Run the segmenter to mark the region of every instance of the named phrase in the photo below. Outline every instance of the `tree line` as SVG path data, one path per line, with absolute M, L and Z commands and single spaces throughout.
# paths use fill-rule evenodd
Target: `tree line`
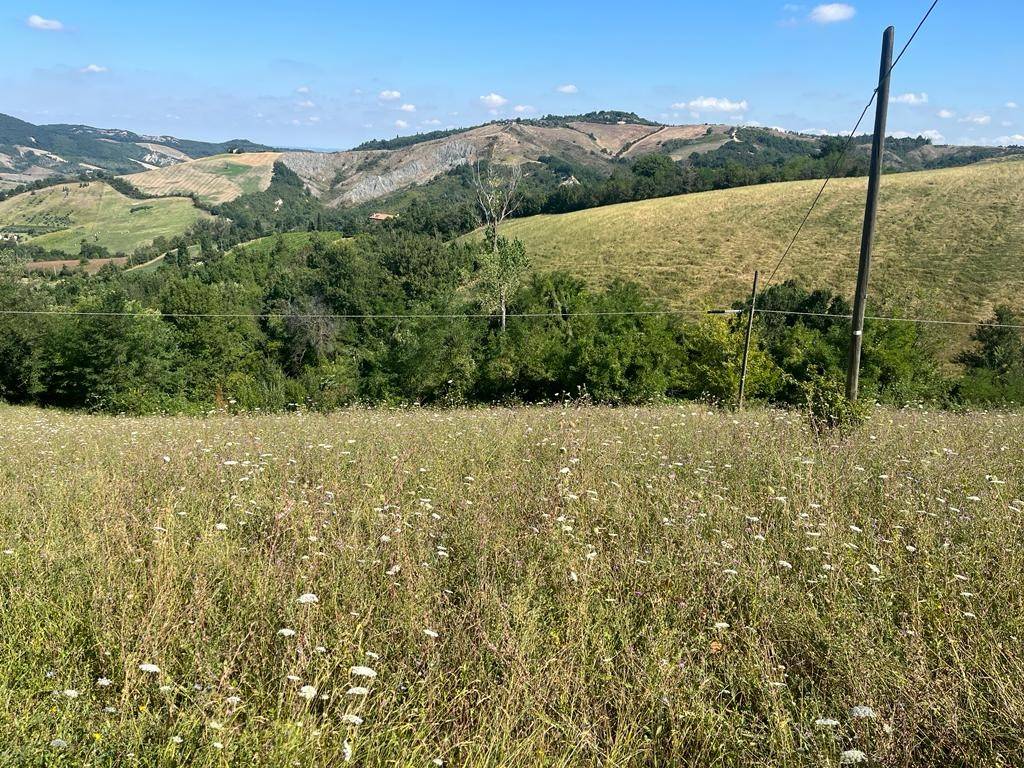
M 157 271 L 140 275 L 111 268 L 95 276 L 76 274 L 49 281 L 0 280 L 0 306 L 27 314 L 0 314 L 0 398 L 8 402 L 120 412 L 203 412 L 218 408 L 254 409 L 333 408 L 352 403 L 452 404 L 550 401 L 574 397 L 609 403 L 635 403 L 678 398 L 733 402 L 737 391 L 744 323 L 738 319 L 657 314 L 665 307 L 634 284 L 619 281 L 598 289 L 562 272 L 527 277 L 521 244 L 471 243 L 446 244 L 433 237 L 397 231 L 382 231 L 342 240 L 319 233 L 279 235 L 238 247 L 176 250 Z M 941 357 L 934 330 L 911 324 L 867 323 L 861 386 L 867 395 L 894 404 L 925 401 L 945 406 L 1024 402 L 1024 346 L 1019 329 L 1001 327 L 1021 320 L 1011 309 L 999 308 L 994 323 L 979 327 L 954 370 Z M 794 314 L 758 314 L 747 390 L 751 398 L 784 405 L 800 405 L 816 381 L 843 378 L 849 322 Z M 770 287 L 758 306 L 784 312 L 849 313 L 847 301 L 830 292 L 787 283 Z M 506 322 L 503 329 L 496 297 L 503 288 Z

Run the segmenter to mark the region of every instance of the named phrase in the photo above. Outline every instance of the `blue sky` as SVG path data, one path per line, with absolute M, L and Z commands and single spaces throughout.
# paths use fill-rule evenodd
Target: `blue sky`
M 0 111 L 34 122 L 71 122 L 212 140 L 244 137 L 278 146 L 344 148 L 365 139 L 475 124 L 496 118 L 623 108 L 665 122 L 745 122 L 805 131 L 848 131 L 874 86 L 882 28 L 893 23 L 900 47 L 928 5 L 927 0 L 876 0 L 826 4 L 736 0 L 720 3 L 650 0 L 640 6 L 571 0 L 483 3 L 397 0 L 381 4 L 297 0 L 287 3 L 181 0 L 162 4 L 96 0 L 7 0 L 0 9 Z M 890 133 L 926 134 L 950 143 L 1024 143 L 1024 4 L 1017 0 L 943 1 L 894 75 Z

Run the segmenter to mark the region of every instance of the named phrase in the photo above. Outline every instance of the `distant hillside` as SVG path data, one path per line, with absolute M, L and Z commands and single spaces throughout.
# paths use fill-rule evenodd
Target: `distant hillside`
M 153 194 L 196 195 L 208 204 L 222 204 L 267 187 L 273 163 L 279 160 L 298 175 L 309 191 L 330 209 L 380 205 L 402 211 L 415 199 L 450 208 L 473 200 L 468 177 L 458 177 L 457 170 L 481 161 L 523 165 L 531 192 L 527 211 L 569 210 L 633 199 L 797 178 L 821 177 L 838 140 L 771 129 L 723 125 L 663 125 L 629 112 L 606 110 L 582 114 L 498 121 L 483 125 L 366 142 L 350 151 L 328 153 L 308 151 L 273 152 L 270 148 L 243 140 L 209 143 L 74 125 L 38 126 L 0 114 L 0 189 L 60 176 L 75 177 L 82 173 L 132 174 L 132 184 Z M 890 139 L 886 157 L 887 169 L 904 171 L 954 166 L 996 157 L 1024 149 L 935 146 L 925 139 Z M 694 182 L 661 189 L 645 188 L 627 195 L 615 175 L 626 173 L 638 159 L 660 154 L 694 170 Z M 858 139 L 843 173 L 856 176 L 866 164 L 868 137 Z M 231 150 L 246 152 L 240 158 L 215 158 Z M 440 184 L 437 195 L 415 190 Z M 600 189 L 607 179 L 613 179 L 609 189 Z M 550 200 L 564 186 L 560 199 Z
M 623 190 L 619 181 L 613 181 L 611 190 L 599 190 L 605 180 L 627 171 L 639 158 L 661 154 L 693 170 L 693 181 L 662 192 L 645 187 L 638 198 L 791 179 L 824 177 L 843 140 L 771 129 L 719 125 L 660 125 L 625 112 L 600 112 L 577 116 L 549 116 L 534 120 L 498 121 L 463 130 L 443 131 L 366 143 L 353 151 L 331 153 L 287 152 L 280 159 L 302 178 L 311 192 L 329 207 L 382 206 L 401 212 L 414 200 L 427 198 L 448 205 L 470 202 L 473 197 L 466 175 L 455 183 L 444 180 L 463 167 L 480 161 L 524 165 L 530 187 L 532 210 L 568 210 L 621 201 Z M 888 171 L 920 170 L 956 166 L 1022 152 L 1024 148 L 935 146 L 925 139 L 889 139 L 885 158 Z M 841 176 L 866 173 L 870 137 L 859 137 L 842 168 Z M 422 194 L 414 189 L 439 183 L 443 189 L 436 195 Z M 546 201 L 567 185 L 566 201 Z
M 273 152 L 253 153 L 217 155 L 131 175 L 127 180 L 134 186 L 145 193 L 155 195 L 197 195 L 202 202 L 209 204 L 218 204 L 232 201 L 245 194 L 263 191 L 269 187 L 275 163 L 282 154 Z
M 36 125 L 0 113 L 0 189 L 7 188 L 56 176 L 73 177 L 85 172 L 103 171 L 114 174 L 129 173 L 171 165 L 191 159 L 224 153 L 235 148 L 247 151 L 263 151 L 270 148 L 244 140 L 213 143 L 180 139 L 170 136 L 145 136 L 119 129 L 101 129 L 79 125 Z
M 754 269 L 771 270 L 818 189 L 820 181 L 775 184 L 679 196 L 563 214 L 518 219 L 505 224 L 504 235 L 522 239 L 538 270 L 566 270 L 601 285 L 617 277 L 641 282 L 673 307 L 701 312 L 706 308 L 728 306 L 748 295 Z M 936 318 L 989 318 L 993 305 L 1003 300 L 1018 303 L 1024 288 L 1024 272 L 1020 269 L 1024 240 L 1024 159 L 1009 159 L 950 169 L 885 176 L 883 181 L 870 306 L 886 295 L 900 297 L 903 313 Z M 856 270 L 866 182 L 864 178 L 833 180 L 776 280 L 793 277 L 810 286 L 829 287 L 852 295 Z
M 73 182 L 24 193 L 0 202 L 0 234 L 16 235 L 20 242 L 66 253 L 71 256 L 79 255 L 83 244 L 102 247 L 113 253 L 126 253 L 150 244 L 158 237 L 172 238 L 182 234 L 197 221 L 209 215 L 195 207 L 190 199 L 179 197 L 139 200 L 127 197 L 103 182 L 94 181 L 86 183 Z

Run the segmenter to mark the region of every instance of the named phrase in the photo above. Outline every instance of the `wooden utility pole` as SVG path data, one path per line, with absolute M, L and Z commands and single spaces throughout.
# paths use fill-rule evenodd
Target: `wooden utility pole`
M 876 93 L 876 113 L 870 165 L 868 192 L 863 227 L 857 283 L 853 312 L 852 332 L 849 352 L 846 394 L 851 403 L 858 398 L 859 374 L 863 337 L 863 330 L 873 242 L 875 230 L 885 140 L 894 40 L 894 27 L 889 27 L 884 31 L 878 89 Z
M 759 283 L 759 272 L 755 271 L 745 338 L 741 369 L 738 404 L 739 409 L 743 408 L 745 396 L 745 389 L 748 366 L 749 353 L 751 341 L 753 323 L 756 307 L 756 301 Z

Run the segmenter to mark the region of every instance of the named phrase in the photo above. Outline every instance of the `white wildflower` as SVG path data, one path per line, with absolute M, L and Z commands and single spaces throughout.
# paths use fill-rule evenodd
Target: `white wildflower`
M 360 677 L 365 677 L 371 679 L 375 678 L 377 676 L 377 672 L 372 668 L 365 666 L 354 666 L 350 668 L 350 674 Z
M 313 593 L 305 593 L 300 596 L 297 600 L 298 603 L 303 604 L 314 604 L 319 602 L 319 599 L 317 595 Z
M 285 627 L 278 630 L 277 635 L 284 637 L 293 637 L 296 633 L 295 629 Z
M 840 756 L 840 765 L 853 765 L 866 762 L 868 759 L 867 755 L 862 751 L 854 749 L 843 751 Z
M 308 700 L 312 700 L 316 697 L 318 693 L 317 688 L 311 685 L 305 685 L 300 688 L 299 693 L 300 696 Z
M 877 716 L 875 712 L 871 707 L 860 705 L 851 708 L 850 712 L 850 716 L 857 719 L 875 719 Z
M 363 719 L 356 715 L 347 713 L 343 715 L 340 718 L 343 723 L 359 726 L 363 723 Z
M 352 696 L 365 696 L 369 694 L 369 689 L 365 687 L 359 686 L 354 686 L 349 688 L 346 694 Z
M 426 627 L 423 631 L 424 634 L 432 638 L 436 638 L 439 637 L 439 633 Z
M 139 670 L 146 673 L 155 674 L 159 674 L 161 670 L 157 665 L 150 663 L 143 663 L 139 665 Z

